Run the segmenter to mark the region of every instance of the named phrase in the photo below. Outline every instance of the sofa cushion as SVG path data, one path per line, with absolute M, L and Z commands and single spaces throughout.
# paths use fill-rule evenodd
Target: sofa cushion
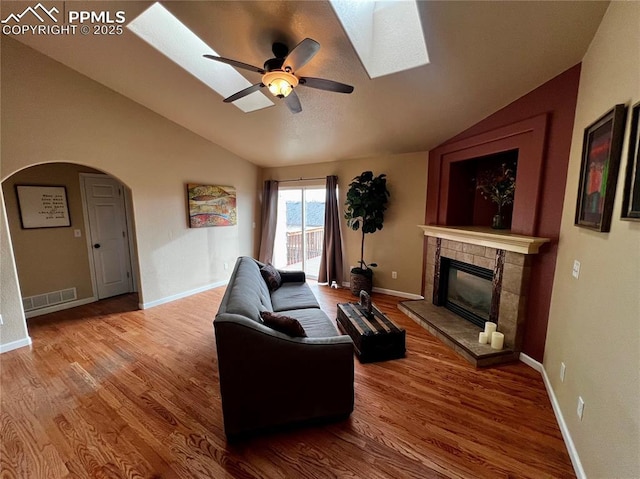
M 271 293 L 271 303 L 274 311 L 278 312 L 286 310 L 313 308 L 321 308 L 309 286 L 305 283 L 283 283 L 281 287 Z
M 255 321 L 260 321 L 260 311 L 273 311 L 268 287 L 260 274 L 259 268 L 256 262 L 250 258 L 240 258 L 233 275 L 232 281 L 229 285 L 219 312 L 225 312 L 242 315 L 252 319 Z
M 298 320 L 289 316 L 275 314 L 264 310 L 260 315 L 265 325 L 275 330 L 293 337 L 307 337 L 305 330 Z
M 260 272 L 262 276 L 270 291 L 272 292 L 276 290 L 280 287 L 282 283 L 282 279 L 280 274 L 276 268 L 272 264 L 268 264 L 260 268 Z
M 325 338 L 334 337 L 340 335 L 332 320 L 320 309 L 313 308 L 301 309 L 283 311 L 277 314 L 288 316 L 297 319 L 304 329 L 308 338 Z

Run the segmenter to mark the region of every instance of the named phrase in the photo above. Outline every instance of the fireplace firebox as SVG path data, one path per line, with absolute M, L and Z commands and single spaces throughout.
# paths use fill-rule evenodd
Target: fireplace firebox
M 437 305 L 445 307 L 463 318 L 480 327 L 484 327 L 485 322 L 495 320 L 492 313 L 493 295 L 493 271 L 488 269 L 455 260 L 450 258 L 442 257 L 440 265 L 440 278 L 437 298 Z

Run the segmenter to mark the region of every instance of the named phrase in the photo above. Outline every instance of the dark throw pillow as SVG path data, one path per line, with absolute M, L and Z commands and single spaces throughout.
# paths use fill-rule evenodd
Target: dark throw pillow
M 265 325 L 275 330 L 293 337 L 308 337 L 303 327 L 297 319 L 282 315 L 277 315 L 268 311 L 262 311 L 260 315 Z
M 275 291 L 280 287 L 282 283 L 282 279 L 280 274 L 274 266 L 270 264 L 267 264 L 260 269 L 261 274 L 271 292 Z

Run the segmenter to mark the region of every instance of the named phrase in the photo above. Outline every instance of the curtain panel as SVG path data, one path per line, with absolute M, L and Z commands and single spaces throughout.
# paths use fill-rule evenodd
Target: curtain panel
M 259 253 L 259 261 L 266 263 L 273 263 L 273 258 L 274 242 L 275 238 L 277 222 L 278 188 L 278 182 L 274 180 L 266 180 L 263 187 L 261 219 L 261 225 L 262 229 Z
M 334 280 L 341 287 L 343 276 L 343 264 L 342 245 L 340 229 L 340 213 L 337 196 L 338 180 L 338 176 L 327 176 L 326 183 L 326 198 L 325 202 L 324 235 L 323 248 L 318 279 L 318 283 L 327 283 L 331 284 Z

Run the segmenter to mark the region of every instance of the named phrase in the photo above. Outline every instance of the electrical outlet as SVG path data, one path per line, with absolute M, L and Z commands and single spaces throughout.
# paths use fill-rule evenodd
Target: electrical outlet
M 584 411 L 584 408 L 585 404 L 583 399 L 579 396 L 578 398 L 577 411 L 576 411 L 578 416 L 580 420 L 582 420 Z
M 560 378 L 561 382 L 564 382 L 566 369 L 566 366 L 564 362 L 561 362 L 560 369 Z
M 578 260 L 574 260 L 573 268 L 572 272 L 572 276 L 577 279 L 579 278 L 580 269 L 581 265 L 579 261 Z
M 224 262 L 224 266 L 223 264 L 224 270 L 228 270 L 229 266 L 227 262 Z
M 394 271 L 392 273 L 392 279 L 397 279 L 397 273 L 398 272 Z
M 78 238 L 81 237 L 81 230 L 79 229 L 74 229 L 74 237 Z

